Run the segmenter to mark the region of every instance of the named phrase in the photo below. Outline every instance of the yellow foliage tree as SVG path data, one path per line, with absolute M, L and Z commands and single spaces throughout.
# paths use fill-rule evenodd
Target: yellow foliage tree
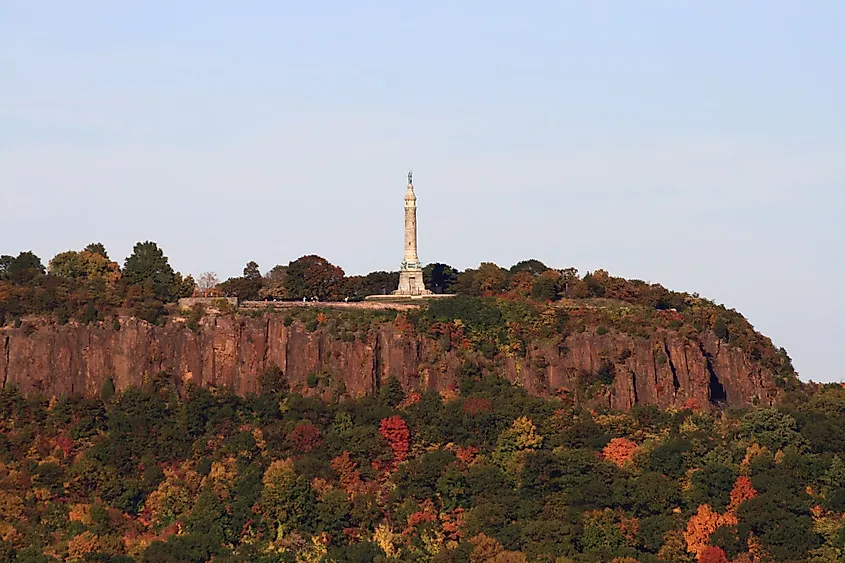
M 396 544 L 401 540 L 401 535 L 397 533 L 393 532 L 389 524 L 383 522 L 376 527 L 373 536 L 373 542 L 385 553 L 388 558 L 398 558 L 400 551 Z
M 536 427 L 528 417 L 522 417 L 515 419 L 510 428 L 503 431 L 499 437 L 493 457 L 496 462 L 512 475 L 518 474 L 521 469 L 525 454 L 532 452 L 542 445 L 543 437 L 536 432 Z

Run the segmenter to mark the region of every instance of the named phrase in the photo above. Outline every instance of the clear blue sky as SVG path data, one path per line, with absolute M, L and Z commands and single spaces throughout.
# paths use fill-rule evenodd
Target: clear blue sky
M 413 167 L 419 198 L 420 259 L 468 267 L 490 260 L 504 266 L 532 256 L 558 267 L 597 268 L 701 294 L 738 310 L 790 352 L 803 379 L 838 380 L 845 377 L 839 358 L 845 326 L 843 205 L 845 201 L 845 2 L 712 1 L 454 2 L 145 2 L 0 0 L 0 255 L 31 249 L 44 258 L 100 240 L 121 262 L 137 240 L 156 240 L 181 272 L 238 275 L 247 260 L 256 260 L 264 270 L 307 253 L 319 253 L 352 273 L 397 268 L 402 256 L 402 203 L 406 172 Z

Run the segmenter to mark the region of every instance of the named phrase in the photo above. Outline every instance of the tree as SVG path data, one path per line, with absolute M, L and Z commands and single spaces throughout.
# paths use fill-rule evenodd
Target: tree
M 119 265 L 100 253 L 96 253 L 86 250 L 80 252 L 69 251 L 58 254 L 48 263 L 48 271 L 55 276 L 82 282 L 100 282 L 110 284 L 118 281 L 121 277 Z
M 30 251 L 20 252 L 16 258 L 8 255 L 0 256 L 0 281 L 10 281 L 14 283 L 21 284 L 27 283 L 45 274 L 45 269 L 39 257 Z
M 107 377 L 101 386 L 100 395 L 101 398 L 104 403 L 109 403 L 115 395 L 116 390 L 113 379 L 111 377 Z
M 531 288 L 531 294 L 532 298 L 542 300 L 555 301 L 560 298 L 560 275 L 555 271 L 548 271 L 536 277 Z
M 279 524 L 289 529 L 309 525 L 313 516 L 316 499 L 310 484 L 305 478 L 294 471 L 292 460 L 277 460 L 272 462 L 265 472 L 262 480 L 264 485 L 259 502 L 263 512 L 269 517 L 274 524 Z
M 109 258 L 108 254 L 103 244 L 99 242 L 91 243 L 85 247 L 84 251 L 99 255 L 108 260 Z
M 259 294 L 259 299 L 282 300 L 287 298 L 287 292 L 285 288 L 285 282 L 287 275 L 287 266 L 280 265 L 276 265 L 265 274 Z
M 405 395 L 401 384 L 397 378 L 391 375 L 386 381 L 379 390 L 379 395 L 382 402 L 391 407 L 395 407 L 401 403 L 404 399 Z
M 294 449 L 297 453 L 308 453 L 322 445 L 322 441 L 320 429 L 309 421 L 303 421 L 298 424 L 291 433 L 289 437 L 289 441 Z
M 357 468 L 357 464 L 350 457 L 349 452 L 344 450 L 340 455 L 332 459 L 331 466 L 334 471 L 338 476 L 340 482 L 343 488 L 348 494 L 352 494 L 358 491 L 362 485 L 361 475 Z
M 132 254 L 126 259 L 123 270 L 123 275 L 129 284 L 142 285 L 147 282 L 151 283 L 153 294 L 158 298 L 164 301 L 172 301 L 181 289 L 178 284 L 179 281 L 167 258 L 154 241 L 138 242 L 134 247 Z
M 720 526 L 727 525 L 736 524 L 736 518 L 732 520 L 713 511 L 708 504 L 699 505 L 697 512 L 689 520 L 684 535 L 689 551 L 700 557 L 707 548 L 710 537 Z
M 197 281 L 197 287 L 200 297 L 210 297 L 218 295 L 217 287 L 220 283 L 217 275 L 213 272 L 208 271 L 200 275 Z
M 522 470 L 522 463 L 526 454 L 536 451 L 542 445 L 543 437 L 537 433 L 534 423 L 528 417 L 522 416 L 514 420 L 511 426 L 500 434 L 493 455 L 493 459 L 510 474 L 514 475 Z
M 196 283 L 192 275 L 189 275 L 183 279 L 181 273 L 177 272 L 175 274 L 176 281 L 175 282 L 175 293 L 174 298 L 181 298 L 190 297 L 194 295 L 196 291 Z
M 259 393 L 263 395 L 274 395 L 288 392 L 288 384 L 281 369 L 275 363 L 271 363 L 267 367 L 264 372 L 259 378 Z
M 515 274 L 510 275 L 508 283 L 508 292 L 523 296 L 527 296 L 531 294 L 534 283 L 536 279 L 534 275 L 526 271 L 522 271 Z
M 721 548 L 712 546 L 705 549 L 701 554 L 697 563 L 730 563 L 724 551 Z
M 399 271 L 393 272 L 377 271 L 369 273 L 365 276 L 353 276 L 347 278 L 347 290 L 349 294 L 360 297 L 364 297 L 370 295 L 384 295 L 389 294 L 398 287 L 399 277 Z
M 529 260 L 524 260 L 517 263 L 510 268 L 510 273 L 513 274 L 520 272 L 528 272 L 536 276 L 537 276 L 550 269 L 545 264 L 538 260 L 534 259 L 527 259 Z
M 769 448 L 773 452 L 782 449 L 791 444 L 800 447 L 803 443 L 803 438 L 797 431 L 797 423 L 793 417 L 773 407 L 755 410 L 744 415 L 741 421 L 741 431 L 743 436 L 754 439 L 762 446 Z
M 562 293 L 566 296 L 568 296 L 568 292 L 570 285 L 576 282 L 580 281 L 578 271 L 576 268 L 570 267 L 571 268 L 566 268 L 559 271 L 561 276 L 560 280 L 561 288 Z
M 248 262 L 243 271 L 243 278 L 254 281 L 260 281 L 262 277 L 257 263 L 253 261 Z
M 746 476 L 738 476 L 729 496 L 730 500 L 728 507 L 728 511 L 735 512 L 742 503 L 757 496 L 757 492 L 753 486 L 750 478 Z
M 629 461 L 638 448 L 637 444 L 625 438 L 612 438 L 602 451 L 602 457 L 607 460 L 621 467 Z
M 218 286 L 219 290 L 226 295 L 235 296 L 242 301 L 251 301 L 259 298 L 259 293 L 262 288 L 263 282 L 257 263 L 250 261 L 243 270 L 243 276 L 230 278 Z
M 737 478 L 736 472 L 726 466 L 715 463 L 708 463 L 693 473 L 690 480 L 693 486 L 692 495 L 692 501 L 701 504 L 709 503 L 716 511 L 724 511 L 731 501 L 731 491 Z
M 297 299 L 316 297 L 322 300 L 337 300 L 346 296 L 344 291 L 345 273 L 340 267 L 333 265 L 323 258 L 315 255 L 308 255 L 293 261 L 288 265 L 285 287 L 290 298 Z
M 405 422 L 400 416 L 393 416 L 388 418 L 382 419 L 379 425 L 379 432 L 382 436 L 389 444 L 393 452 L 394 465 L 400 463 L 406 459 L 410 448 L 409 431 Z
M 588 297 L 603 297 L 605 293 L 605 286 L 602 282 L 606 280 L 607 274 L 603 270 L 599 270 L 593 273 L 588 273 L 584 276 L 583 281 L 586 287 Z
M 501 291 L 507 286 L 507 271 L 493 263 L 481 263 L 476 274 L 476 282 L 481 293 L 493 292 L 493 293 Z
M 683 474 L 685 467 L 685 463 L 683 454 L 691 449 L 692 445 L 688 440 L 681 439 L 677 439 L 666 443 L 662 444 L 653 450 L 650 457 L 649 466 L 654 471 L 662 473 L 672 478 L 676 478 Z
M 743 526 L 747 526 L 760 540 L 764 549 L 777 561 L 807 561 L 808 552 L 822 544 L 822 538 L 813 528 L 813 519 L 807 514 L 798 515 L 786 509 L 782 503 L 790 500 L 767 493 L 762 493 L 740 504 L 737 510 L 737 516 Z
M 435 293 L 441 294 L 446 293 L 451 293 L 457 281 L 458 275 L 458 271 L 450 265 L 439 263 L 432 263 L 427 265 L 423 269 L 423 277 L 426 287 Z

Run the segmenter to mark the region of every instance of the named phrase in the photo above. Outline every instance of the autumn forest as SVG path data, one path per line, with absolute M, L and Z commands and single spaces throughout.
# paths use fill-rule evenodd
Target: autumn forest
M 321 257 L 309 255 L 262 272 L 255 262 L 247 263 L 241 276 L 221 281 L 211 272 L 193 278 L 176 272 L 155 242 L 140 242 L 121 266 L 98 244 L 58 254 L 46 263 L 30 252 L 0 258 L 0 334 L 34 334 L 48 326 L 95 325 L 117 330 L 130 316 L 156 326 L 178 321 L 190 332 L 211 316 L 279 315 L 309 332 L 324 330 L 341 340 L 363 341 L 378 322 L 426 337 L 460 360 L 458 384 L 445 389 L 411 388 L 390 377 L 372 394 L 317 394 L 326 374 L 314 373 L 305 387 L 293 386 L 281 367 L 268 365 L 255 392 L 240 396 L 228 388 L 184 385 L 167 372 L 149 373 L 141 386 L 118 388 L 109 377 L 96 393 L 55 396 L 23 394 L 12 385 L 0 391 L 0 560 L 45 563 L 62 561 L 110 563 L 243 562 L 615 562 L 845 562 L 845 389 L 837 384 L 819 385 L 799 381 L 786 351 L 761 334 L 738 312 L 700 296 L 595 271 L 581 275 L 575 268 L 556 269 L 531 258 L 506 269 L 490 262 L 462 271 L 438 262 L 424 267 L 425 284 L 435 292 L 456 295 L 410 311 L 344 312 L 316 306 L 293 314 L 232 308 L 179 310 L 178 298 L 236 296 L 242 301 L 355 301 L 396 288 L 398 271 L 351 276 Z M 531 393 L 496 369 L 503 357 L 523 363 L 538 342 L 565 350 L 575 334 L 622 334 L 647 341 L 669 333 L 696 343 L 708 338 L 737 351 L 770 379 L 778 400 L 733 406 L 717 395 L 666 409 L 637 404 L 625 412 L 603 406 L 627 357 L 608 357 L 595 371 L 578 374 L 578 389 Z M 655 347 L 656 363 L 667 361 Z

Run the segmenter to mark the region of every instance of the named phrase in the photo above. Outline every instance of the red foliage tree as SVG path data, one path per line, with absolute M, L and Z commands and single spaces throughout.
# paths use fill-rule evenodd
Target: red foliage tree
M 388 442 L 393 452 L 394 459 L 394 463 L 398 464 L 406 459 L 410 448 L 409 431 L 405 422 L 400 416 L 393 416 L 381 420 L 379 427 L 379 432 Z
M 698 412 L 701 408 L 699 401 L 694 397 L 687 400 L 684 404 L 682 408 L 685 410 L 690 410 L 694 412 Z
M 309 255 L 300 258 L 290 263 L 286 271 L 285 288 L 290 297 L 296 299 L 316 297 L 322 300 L 336 300 L 345 297 L 345 274 L 341 268 L 330 263 L 323 258 L 315 255 Z
M 470 416 L 475 416 L 482 413 L 492 413 L 493 411 L 492 403 L 489 399 L 480 397 L 470 398 L 465 400 L 463 404 L 463 409 L 464 413 Z
M 320 429 L 311 423 L 306 421 L 298 424 L 290 434 L 289 439 L 292 446 L 297 452 L 308 453 L 322 444 Z
M 724 551 L 720 547 L 709 546 L 701 554 L 698 560 L 699 563 L 730 563 Z

